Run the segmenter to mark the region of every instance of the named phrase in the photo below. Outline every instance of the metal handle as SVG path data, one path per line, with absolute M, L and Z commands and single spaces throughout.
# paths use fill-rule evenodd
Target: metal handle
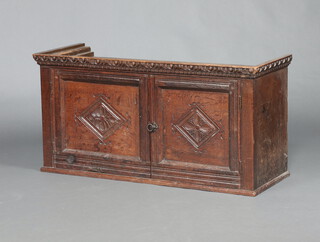
M 155 123 L 148 123 L 147 127 L 147 131 L 151 133 L 151 132 L 155 132 L 158 128 L 158 125 Z

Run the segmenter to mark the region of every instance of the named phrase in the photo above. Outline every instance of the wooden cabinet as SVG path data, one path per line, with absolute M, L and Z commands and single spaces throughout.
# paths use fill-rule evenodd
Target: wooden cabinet
M 101 58 L 94 57 L 91 49 L 83 44 L 74 45 L 34 54 L 34 58 L 41 66 L 43 121 L 44 163 L 42 171 L 61 173 L 130 181 L 255 196 L 262 191 L 289 175 L 287 168 L 287 67 L 293 57 L 288 56 L 256 66 L 235 66 L 136 60 Z

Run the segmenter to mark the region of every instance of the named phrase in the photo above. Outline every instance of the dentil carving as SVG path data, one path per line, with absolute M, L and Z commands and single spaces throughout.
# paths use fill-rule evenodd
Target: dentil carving
M 198 75 L 221 76 L 231 77 L 250 78 L 254 78 L 286 66 L 290 64 L 292 56 L 285 57 L 269 63 L 257 67 L 241 66 L 229 66 L 200 64 L 172 63 L 156 61 L 158 62 L 146 61 L 113 59 L 92 57 L 68 56 L 37 54 L 32 55 L 37 62 L 37 63 L 43 65 L 73 66 L 91 68 L 95 68 L 109 70 L 134 71 L 167 73 L 170 74 L 193 74 Z

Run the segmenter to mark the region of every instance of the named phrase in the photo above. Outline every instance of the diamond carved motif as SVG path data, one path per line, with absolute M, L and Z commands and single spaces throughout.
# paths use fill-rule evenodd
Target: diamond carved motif
M 101 96 L 95 101 L 77 117 L 86 127 L 102 141 L 111 135 L 127 121 L 122 115 L 109 104 L 103 96 Z
M 208 116 L 196 103 L 191 104 L 192 108 L 180 118 L 174 126 L 183 136 L 187 141 L 197 149 L 211 138 L 217 134 L 221 130 L 219 126 L 212 120 Z

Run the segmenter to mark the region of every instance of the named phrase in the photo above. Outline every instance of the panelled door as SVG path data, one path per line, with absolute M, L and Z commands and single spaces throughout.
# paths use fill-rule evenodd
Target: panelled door
M 149 133 L 146 128 L 147 124 L 147 104 L 146 100 L 147 90 L 146 75 L 132 75 L 108 73 L 95 73 L 83 71 L 62 70 L 55 70 L 54 79 L 54 100 L 55 106 L 53 110 L 55 118 L 55 148 L 54 152 L 55 158 L 54 166 L 58 168 L 74 169 L 104 173 L 143 177 L 150 177 Z
M 148 128 L 151 133 L 151 140 L 152 144 L 151 153 L 152 164 L 151 169 L 151 177 L 155 178 L 194 183 L 198 184 L 220 186 L 235 188 L 239 187 L 239 171 L 238 173 L 239 160 L 237 151 L 238 139 L 238 94 L 237 81 L 226 81 L 210 79 L 184 77 L 154 76 L 151 81 L 153 86 L 151 95 L 153 100 L 152 111 L 152 119 L 149 124 Z

